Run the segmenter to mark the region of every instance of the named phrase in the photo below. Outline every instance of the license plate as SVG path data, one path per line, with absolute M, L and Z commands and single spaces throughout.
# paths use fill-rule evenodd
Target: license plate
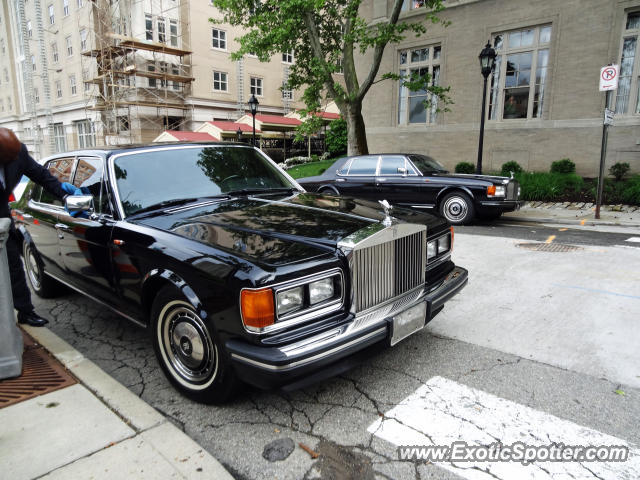
M 424 327 L 425 323 L 427 305 L 425 301 L 393 317 L 392 322 L 392 333 L 390 343 L 393 346 L 405 338 L 420 330 Z

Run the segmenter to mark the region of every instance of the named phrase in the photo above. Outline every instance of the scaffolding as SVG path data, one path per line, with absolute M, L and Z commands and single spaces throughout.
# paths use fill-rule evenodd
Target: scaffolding
M 91 42 L 92 48 L 83 52 L 83 80 L 91 94 L 87 96 L 86 112 L 88 118 L 93 118 L 97 141 L 106 145 L 127 144 L 149 142 L 165 129 L 181 130 L 192 121 L 192 104 L 186 101 L 190 93 L 191 83 L 194 79 L 191 75 L 190 51 L 184 47 L 188 42 L 188 24 L 182 21 L 182 3 L 171 0 L 92 0 L 89 31 L 92 36 Z

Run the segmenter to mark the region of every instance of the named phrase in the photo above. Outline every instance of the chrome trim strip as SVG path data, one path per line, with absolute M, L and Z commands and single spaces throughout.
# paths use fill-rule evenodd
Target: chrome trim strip
M 204 206 L 215 204 L 225 200 L 224 197 L 220 199 L 210 200 L 198 203 L 185 206 L 175 207 L 163 210 L 168 213 L 175 213 L 192 209 Z
M 345 288 L 344 275 L 341 269 L 336 268 L 329 270 L 304 276 L 297 279 L 253 288 L 246 287 L 241 289 L 238 299 L 239 312 L 244 329 L 251 334 L 263 334 L 276 332 L 294 325 L 318 318 L 339 310 L 344 305 L 345 293 Z M 291 318 L 284 317 L 284 320 L 263 328 L 257 328 L 246 326 L 242 317 L 241 293 L 245 290 L 254 291 L 266 289 L 272 289 L 274 293 L 274 310 L 275 308 L 275 296 L 276 292 L 293 287 L 310 283 L 314 281 L 330 277 L 340 275 L 341 289 L 341 296 L 338 301 L 327 304 L 323 304 L 290 314 Z M 278 319 L 277 312 L 274 312 L 275 318 Z
M 243 362 L 272 371 L 280 371 L 290 369 L 316 361 L 348 348 L 353 345 L 363 342 L 383 332 L 387 332 L 387 326 L 385 326 L 367 334 L 367 335 L 360 337 L 322 353 L 300 360 L 283 365 L 275 365 L 269 364 L 255 360 L 233 353 L 230 355 L 234 358 Z
M 103 305 L 130 321 L 142 327 L 147 328 L 147 324 L 136 319 L 118 310 L 104 301 L 100 300 L 65 281 L 50 273 L 45 271 L 44 273 L 59 282 L 79 293 L 102 305 Z

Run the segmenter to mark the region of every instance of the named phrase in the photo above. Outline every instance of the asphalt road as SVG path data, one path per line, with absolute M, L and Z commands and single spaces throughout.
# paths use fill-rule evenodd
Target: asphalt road
M 366 363 L 339 377 L 292 393 L 258 391 L 248 387 L 228 406 L 204 406 L 185 399 L 170 386 L 158 367 L 146 332 L 73 292 L 54 300 L 36 300 L 37 310 L 52 317 L 50 328 L 127 387 L 171 419 L 223 463 L 237 479 L 346 479 L 553 478 L 640 478 L 638 459 L 616 464 L 570 463 L 518 464 L 429 463 L 399 460 L 397 445 L 421 444 L 419 438 L 431 438 L 434 443 L 508 441 L 620 444 L 629 444 L 635 453 L 640 440 L 640 244 L 627 239 L 640 236 L 639 231 L 601 231 L 550 226 L 495 223 L 457 228 L 453 260 L 470 270 L 470 283 L 426 328 L 394 347 L 377 352 Z M 262 457 L 266 446 L 275 441 L 291 444 L 295 449 L 286 459 L 273 462 Z M 321 455 L 315 460 L 301 447 L 300 443 Z

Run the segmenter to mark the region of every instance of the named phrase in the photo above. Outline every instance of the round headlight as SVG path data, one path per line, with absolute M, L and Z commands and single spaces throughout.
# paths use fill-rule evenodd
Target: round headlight
M 303 286 L 292 288 L 278 292 L 276 296 L 276 306 L 278 314 L 282 315 L 301 308 L 303 304 L 304 293 Z

